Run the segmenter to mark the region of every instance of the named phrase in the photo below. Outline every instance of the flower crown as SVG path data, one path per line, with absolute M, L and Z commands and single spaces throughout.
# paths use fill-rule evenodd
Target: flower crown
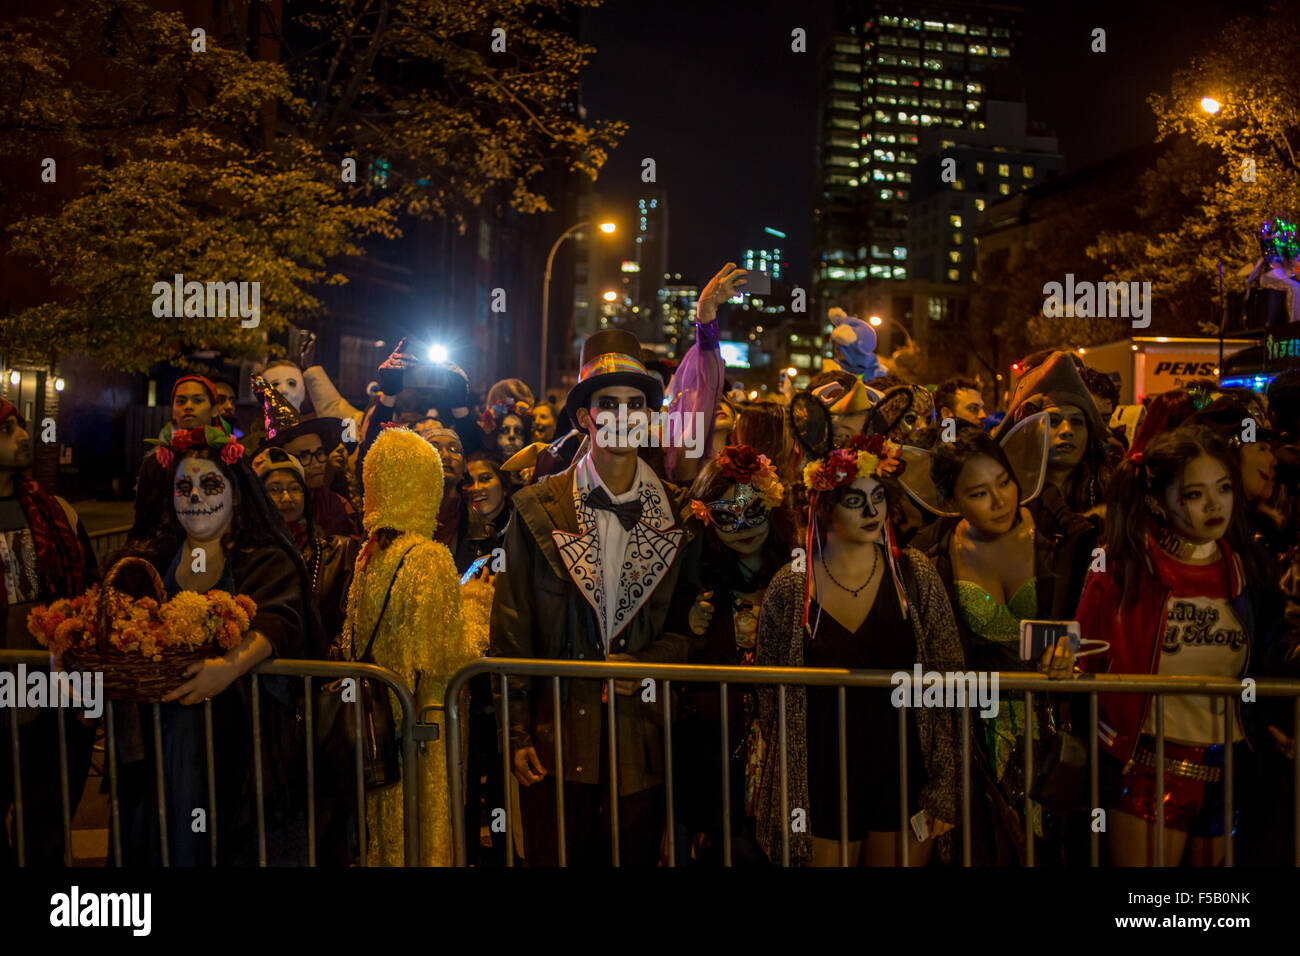
M 221 460 L 228 465 L 234 464 L 244 453 L 244 448 L 231 433 L 220 427 L 210 425 L 180 430 L 170 424 L 164 428 L 160 439 L 146 439 L 147 443 L 156 446 L 156 457 L 163 467 L 170 467 L 176 453 L 205 447 L 220 451 Z
M 850 439 L 848 447 L 834 450 L 824 459 L 813 461 L 806 466 L 803 473 L 804 484 L 810 492 L 822 492 L 844 487 L 860 477 L 896 477 L 904 471 L 905 463 L 900 457 L 901 447 L 880 434 L 868 436 L 857 434 Z
M 532 417 L 532 409 L 525 401 L 517 400 L 513 402 L 507 401 L 497 402 L 485 410 L 480 417 L 479 423 L 485 432 L 489 434 L 496 431 L 507 415 L 515 414 L 529 424 Z
M 738 485 L 749 485 L 759 493 L 760 500 L 769 508 L 775 508 L 781 504 L 785 496 L 785 489 L 769 459 L 748 446 L 727 446 L 716 457 L 721 475 Z M 697 499 L 692 499 L 690 505 L 693 515 L 705 521 L 711 521 L 711 515 L 706 503 Z

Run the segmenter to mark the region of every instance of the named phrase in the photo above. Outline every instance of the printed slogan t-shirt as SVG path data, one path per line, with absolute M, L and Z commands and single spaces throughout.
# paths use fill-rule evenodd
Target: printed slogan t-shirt
M 0 498 L 0 558 L 3 562 L 3 572 L 8 611 L 6 616 L 3 646 L 9 649 L 30 649 L 39 646 L 26 630 L 26 617 L 39 596 L 39 583 L 36 568 L 34 537 L 22 508 L 15 496 Z
M 1223 560 L 1204 566 L 1184 564 L 1157 550 L 1162 580 L 1175 582 L 1166 606 L 1158 674 L 1239 678 L 1245 671 L 1250 637 L 1231 606 L 1228 577 Z M 1223 742 L 1224 698 L 1173 694 L 1165 696 L 1165 736 L 1170 741 L 1202 746 Z M 1142 733 L 1155 734 L 1156 705 L 1154 697 Z M 1234 741 L 1244 738 L 1235 710 L 1232 720 Z

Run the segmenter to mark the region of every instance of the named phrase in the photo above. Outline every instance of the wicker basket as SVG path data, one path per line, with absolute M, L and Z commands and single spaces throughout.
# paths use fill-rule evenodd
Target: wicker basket
M 101 585 L 94 612 L 95 648 L 69 648 L 63 655 L 64 668 L 71 670 L 103 672 L 106 698 L 113 701 L 147 703 L 157 702 L 168 693 L 187 681 L 184 673 L 191 663 L 214 656 L 213 646 L 163 648 L 159 660 L 146 658 L 135 652 L 125 652 L 110 647 L 108 643 L 112 623 L 107 605 L 114 583 L 125 570 L 135 567 L 144 572 L 154 592 L 153 596 L 161 606 L 168 598 L 159 574 L 152 564 L 140 557 L 127 557 L 120 560 L 108 571 Z

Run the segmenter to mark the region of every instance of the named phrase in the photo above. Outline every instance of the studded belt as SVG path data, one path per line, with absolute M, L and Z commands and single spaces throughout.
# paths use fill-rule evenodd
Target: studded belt
M 1223 768 L 1219 766 L 1209 766 L 1191 761 L 1172 759 L 1166 755 L 1164 762 L 1165 774 L 1172 774 L 1203 782 L 1215 783 L 1221 781 Z M 1140 746 L 1135 751 L 1133 763 L 1154 770 L 1156 766 L 1156 759 L 1153 751 Z

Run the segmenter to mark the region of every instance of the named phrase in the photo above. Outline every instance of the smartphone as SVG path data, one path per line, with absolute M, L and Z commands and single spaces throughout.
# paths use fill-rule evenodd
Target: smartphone
M 909 822 L 918 842 L 924 842 L 929 839 L 930 835 L 929 823 L 924 810 L 918 812 L 911 817 Z
M 771 276 L 758 271 L 748 271 L 745 277 L 745 285 L 738 287 L 741 295 L 766 295 L 771 294 Z
M 1021 659 L 1028 661 L 1037 661 L 1048 647 L 1053 647 L 1062 636 L 1069 636 L 1072 653 L 1078 654 L 1081 640 L 1081 631 L 1077 621 L 1022 620 L 1020 624 L 1020 643 Z

